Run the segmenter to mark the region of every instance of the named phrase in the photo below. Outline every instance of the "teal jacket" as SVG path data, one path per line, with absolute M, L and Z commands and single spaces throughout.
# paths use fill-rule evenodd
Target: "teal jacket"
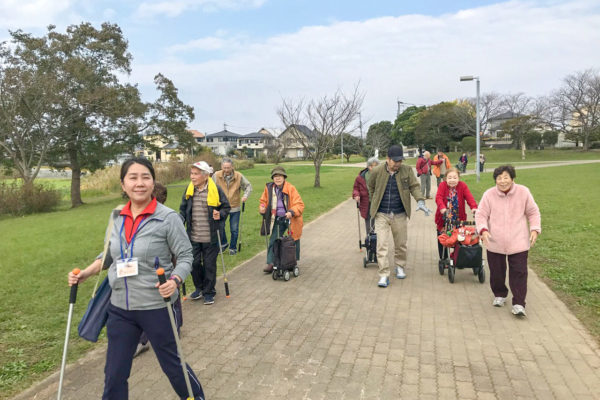
M 116 260 L 121 258 L 120 243 L 126 244 L 125 233 L 120 234 L 124 216 L 120 215 L 115 219 L 110 241 L 110 254 L 113 261 L 109 267 L 108 276 L 110 285 L 112 289 L 111 302 L 114 306 L 127 310 L 148 310 L 166 307 L 166 303 L 155 286 L 158 281 L 155 268 L 155 257 L 159 257 L 160 267 L 164 268 L 167 279 L 173 273 L 185 280 L 192 270 L 192 248 L 183 224 L 178 213 L 162 204 L 158 203 L 154 213 L 142 222 L 135 238 L 132 257 L 138 258 L 138 275 L 124 278 L 117 278 L 116 271 Z M 176 300 L 178 296 L 177 289 L 172 297 L 172 301 Z M 172 255 L 176 260 L 176 268 L 172 262 Z

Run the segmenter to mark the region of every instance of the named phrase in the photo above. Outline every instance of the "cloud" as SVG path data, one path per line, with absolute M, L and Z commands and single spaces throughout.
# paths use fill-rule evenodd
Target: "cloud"
M 170 54 L 179 53 L 192 53 L 202 51 L 213 51 L 224 50 L 231 51 L 234 49 L 239 51 L 240 48 L 247 39 L 244 35 L 238 35 L 227 37 L 227 32 L 222 30 L 217 32 L 214 36 L 210 36 L 196 39 L 190 41 L 182 44 L 178 44 L 168 47 L 166 51 Z
M 363 114 L 373 122 L 395 119 L 397 99 L 406 103 L 430 104 L 461 97 L 474 96 L 475 88 L 472 82 L 459 82 L 460 75 L 476 75 L 480 77 L 482 92 L 545 94 L 560 86 L 563 76 L 583 69 L 600 66 L 600 53 L 595 50 L 600 42 L 600 5 L 594 1 L 578 1 L 542 3 L 527 1 L 511 1 L 438 16 L 412 15 L 376 18 L 363 21 L 339 22 L 330 25 L 305 27 L 294 33 L 279 35 L 242 46 L 224 35 L 198 41 L 196 48 L 191 43 L 179 49 L 200 54 L 212 45 L 221 51 L 220 58 L 196 63 L 186 62 L 183 54 L 157 64 L 134 65 L 133 81 L 140 82 L 145 93 L 152 93 L 150 81 L 159 70 L 175 82 L 184 101 L 195 107 L 197 119 L 194 125 L 200 130 L 217 131 L 223 122 L 248 128 L 248 132 L 261 126 L 275 126 L 279 124 L 275 111 L 282 97 L 316 98 L 340 88 L 350 91 L 357 82 L 366 94 Z
M 173 1 L 145 2 L 139 5 L 134 14 L 136 18 L 143 19 L 152 18 L 158 16 L 164 16 L 172 18 L 180 15 L 187 11 L 216 12 L 220 10 L 238 10 L 250 8 L 260 8 L 267 0 L 180 0 L 178 1 Z
M 65 14 L 69 14 L 76 0 L 4 0 L 0 2 L 0 28 L 7 29 L 17 29 L 40 28 L 56 22 L 57 18 L 62 20 Z

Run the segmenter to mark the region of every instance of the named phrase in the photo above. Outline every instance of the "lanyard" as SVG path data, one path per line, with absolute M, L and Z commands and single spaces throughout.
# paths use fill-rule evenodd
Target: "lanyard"
M 129 256 L 133 254 L 133 247 L 136 235 L 141 228 L 143 223 L 146 218 L 146 216 L 144 216 L 140 222 L 136 230 L 133 235 L 129 244 L 125 246 L 125 251 L 126 249 L 125 255 Z M 121 259 L 125 259 L 123 251 L 123 245 L 122 240 L 125 221 L 127 217 L 126 216 L 123 218 L 123 222 L 120 231 L 119 235 L 120 243 L 120 247 Z M 132 222 L 135 224 L 135 221 Z

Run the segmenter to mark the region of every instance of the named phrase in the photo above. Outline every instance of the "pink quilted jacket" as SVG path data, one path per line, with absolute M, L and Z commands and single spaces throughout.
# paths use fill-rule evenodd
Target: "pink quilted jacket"
M 541 217 L 539 209 L 527 187 L 514 183 L 508 193 L 504 193 L 495 186 L 484 193 L 476 213 L 476 226 L 479 233 L 484 229 L 488 230 L 491 236 L 487 250 L 496 253 L 510 255 L 529 250 L 529 233 L 534 230 L 541 234 Z

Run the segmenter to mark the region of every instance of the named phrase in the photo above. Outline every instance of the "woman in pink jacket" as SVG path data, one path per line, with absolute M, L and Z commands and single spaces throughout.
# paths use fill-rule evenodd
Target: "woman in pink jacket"
M 481 199 L 476 216 L 476 223 L 477 229 L 487 250 L 487 257 L 490 270 L 490 285 L 495 297 L 492 305 L 499 307 L 504 305 L 508 293 L 508 289 L 505 284 L 507 266 L 506 262 L 508 258 L 509 278 L 509 285 L 513 296 L 512 303 L 512 314 L 519 316 L 525 316 L 525 299 L 527 291 L 527 260 L 529 248 L 534 245 L 541 230 L 541 218 L 539 209 L 527 187 L 514 183 L 516 173 L 513 166 L 505 165 L 495 169 L 493 175 L 496 182 L 496 186 L 487 190 Z

